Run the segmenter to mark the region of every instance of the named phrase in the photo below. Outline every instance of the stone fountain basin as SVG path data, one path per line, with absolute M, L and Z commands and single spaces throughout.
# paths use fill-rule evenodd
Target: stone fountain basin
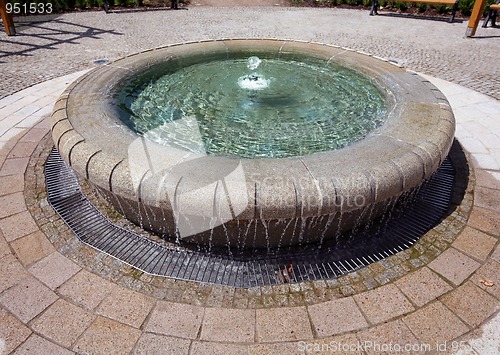
M 289 40 L 226 39 L 170 45 L 126 57 L 92 71 L 72 84 L 57 101 L 52 114 L 52 136 L 61 156 L 80 176 L 86 179 L 121 212 L 129 219 L 145 228 L 178 241 L 235 248 L 267 248 L 297 245 L 334 238 L 340 233 L 379 215 L 403 193 L 414 189 L 433 174 L 447 155 L 453 141 L 455 124 L 451 107 L 442 93 L 428 81 L 387 61 L 365 54 L 330 45 Z M 274 159 L 246 159 L 196 154 L 174 146 L 162 146 L 140 137 L 126 126 L 120 118 L 125 114 L 116 104 L 118 94 L 128 80 L 149 69 L 167 63 L 182 66 L 207 60 L 224 58 L 241 53 L 275 55 L 295 53 L 338 63 L 368 76 L 385 93 L 388 110 L 387 122 L 363 139 L 343 149 L 290 158 Z

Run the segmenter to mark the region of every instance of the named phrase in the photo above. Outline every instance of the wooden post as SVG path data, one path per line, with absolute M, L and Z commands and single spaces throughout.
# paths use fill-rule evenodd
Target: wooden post
M 470 37 L 474 36 L 480 20 L 482 16 L 485 4 L 486 4 L 486 0 L 476 0 L 474 4 L 474 6 L 472 12 L 465 35 L 468 37 Z
M 12 16 L 12 14 L 7 12 L 6 7 L 6 0 L 0 0 L 0 13 L 5 30 L 8 36 L 15 35 L 16 33 L 14 23 Z

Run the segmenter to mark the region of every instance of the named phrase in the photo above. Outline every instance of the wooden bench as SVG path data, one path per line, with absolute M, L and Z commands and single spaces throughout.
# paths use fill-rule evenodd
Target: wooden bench
M 0 13 L 5 30 L 8 36 L 15 35 L 16 33 L 13 19 L 11 13 L 7 12 L 6 7 L 7 0 L 0 0 Z
M 484 28 L 486 28 L 489 21 L 491 20 L 491 23 L 492 27 L 496 27 L 496 21 L 497 15 L 500 10 L 500 0 L 497 0 L 495 4 L 491 4 L 487 6 L 487 14 L 482 26 Z
M 452 5 L 452 13 L 451 17 L 449 21 L 450 23 L 453 22 L 458 8 L 458 1 L 460 0 L 395 0 L 392 2 L 400 2 L 423 3 L 436 5 L 437 4 Z M 372 0 L 372 5 L 370 13 L 371 16 L 376 15 L 378 15 L 377 8 L 378 10 L 378 0 Z

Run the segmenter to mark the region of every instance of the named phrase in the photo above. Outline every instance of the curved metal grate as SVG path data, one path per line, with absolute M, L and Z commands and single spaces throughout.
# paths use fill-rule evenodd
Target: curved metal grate
M 220 255 L 211 255 L 181 248 L 169 247 L 153 241 L 134 232 L 115 225 L 92 204 L 81 191 L 76 174 L 64 162 L 54 147 L 45 163 L 46 184 L 49 203 L 69 227 L 82 242 L 146 273 L 159 276 L 244 288 L 288 282 L 292 283 L 338 277 L 390 256 L 411 247 L 418 239 L 441 220 L 449 208 L 454 182 L 454 169 L 448 157 L 435 174 L 421 186 L 410 205 L 395 213 L 383 226 L 359 232 L 359 236 L 352 237 L 342 245 L 300 252 L 248 258 L 237 258 Z

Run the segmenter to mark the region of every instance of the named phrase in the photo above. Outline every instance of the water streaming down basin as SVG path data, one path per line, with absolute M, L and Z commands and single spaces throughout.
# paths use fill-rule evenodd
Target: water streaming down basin
M 388 63 L 332 46 L 273 40 L 226 40 L 172 46 L 126 58 L 90 74 L 72 87 L 57 105 L 65 108 L 64 116 L 55 109 L 53 135 L 59 151 L 65 160 L 130 220 L 178 244 L 193 245 L 199 250 L 230 253 L 258 250 L 264 254 L 282 250 L 313 248 L 323 245 L 331 246 L 373 225 L 381 226 L 399 205 L 411 200 L 421 183 L 430 177 L 444 159 L 451 145 L 454 127 L 453 116 L 445 99 L 428 82 Z

